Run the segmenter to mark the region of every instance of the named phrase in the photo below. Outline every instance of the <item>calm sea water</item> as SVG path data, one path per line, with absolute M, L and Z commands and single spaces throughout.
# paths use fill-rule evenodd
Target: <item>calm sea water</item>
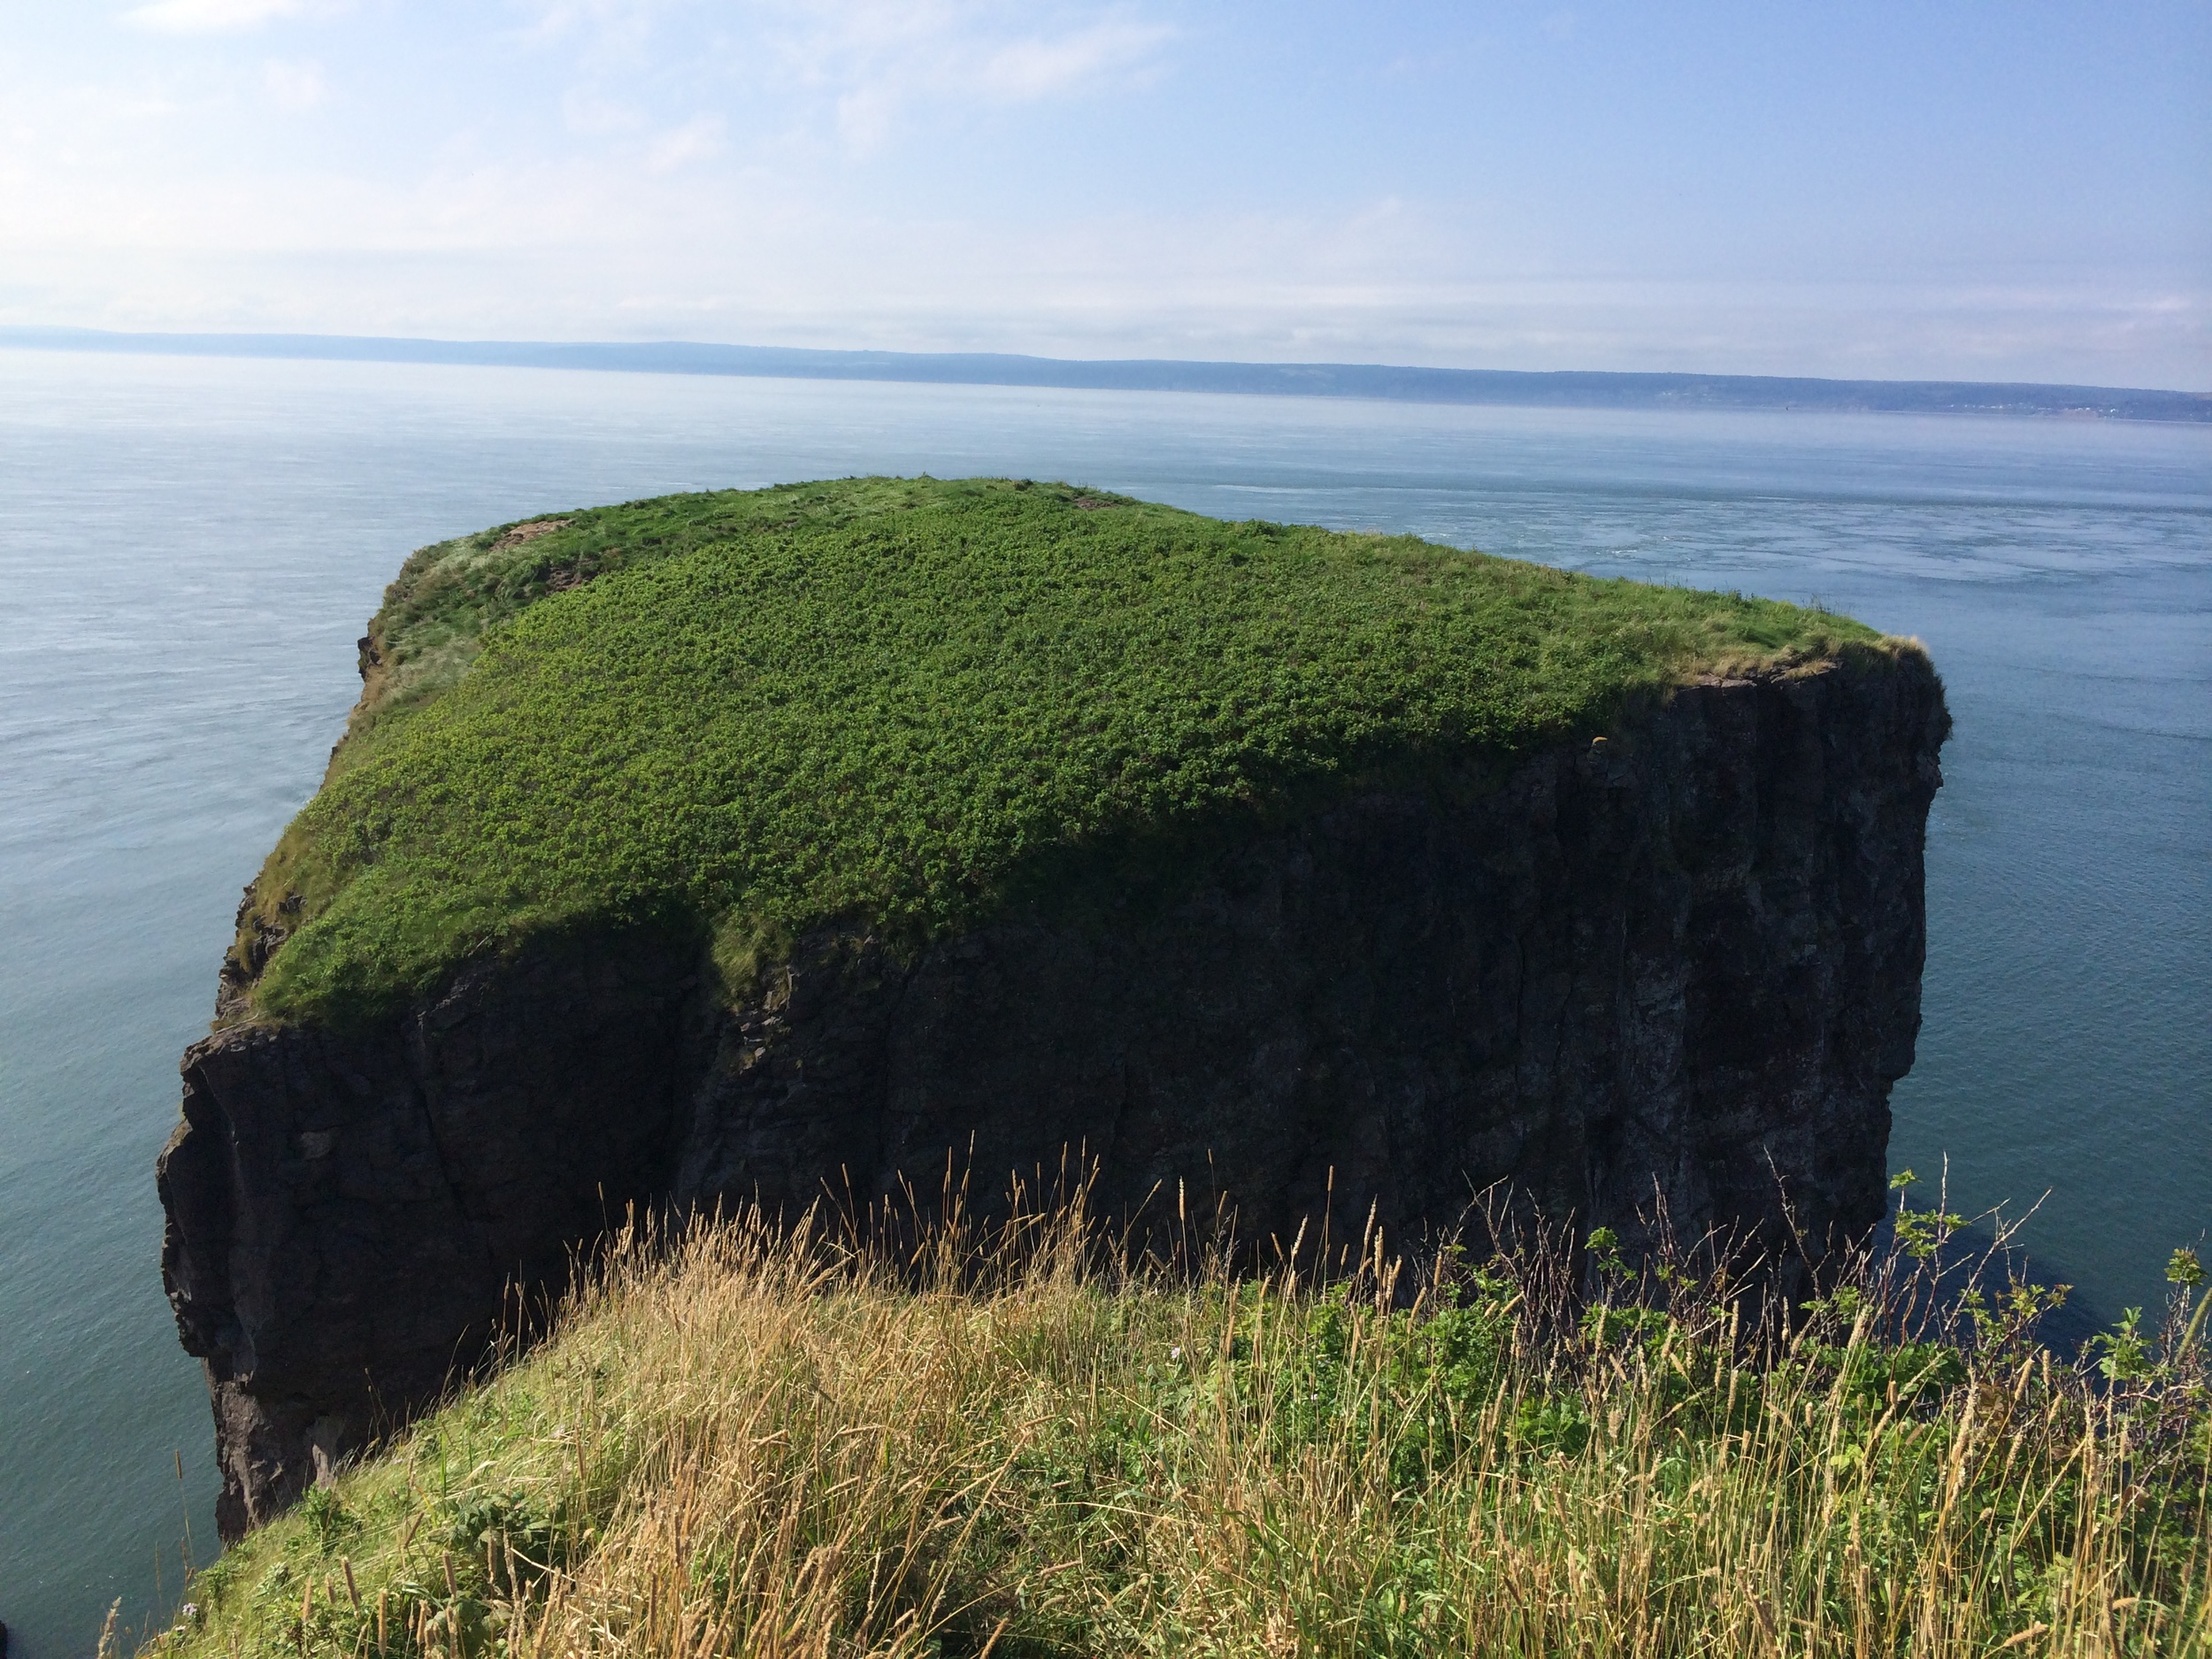
M 88 1652 L 111 1601 L 130 1629 L 173 1603 L 186 1550 L 212 1551 L 211 1425 L 196 1366 L 180 1354 L 159 1292 L 151 1160 L 175 1116 L 177 1053 L 204 1029 L 238 890 L 313 785 L 357 688 L 352 643 L 405 552 L 424 542 L 534 512 L 675 491 L 872 472 L 1061 477 L 1222 515 L 1387 529 L 1596 572 L 1812 600 L 1929 642 L 1957 719 L 1930 833 L 1930 954 L 1919 1064 L 1897 1091 L 1893 1164 L 1949 1172 L 1955 1209 L 2044 1202 L 2027 1238 L 2043 1269 L 2074 1283 L 2086 1318 L 2157 1299 L 2165 1255 L 2212 1225 L 2212 431 L 1941 419 L 1445 409 L 1317 401 L 0 353 L 0 1615 L 29 1659 Z

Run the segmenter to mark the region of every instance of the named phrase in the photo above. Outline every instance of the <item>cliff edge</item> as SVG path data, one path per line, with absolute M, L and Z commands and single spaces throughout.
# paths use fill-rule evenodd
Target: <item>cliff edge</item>
M 1912 1063 L 1924 934 L 1921 846 L 1948 717 L 1924 655 L 1841 620 L 1762 602 L 1598 582 L 1415 543 L 1217 522 L 1061 487 L 865 480 L 533 520 L 416 556 L 363 644 L 364 701 L 324 789 L 249 891 L 211 1035 L 184 1056 L 183 1119 L 160 1157 L 165 1283 L 214 1399 L 227 1536 L 255 1525 L 477 1358 L 517 1295 L 542 1292 L 626 1206 L 758 1197 L 794 1211 L 831 1188 L 865 1199 L 958 1164 L 988 1185 L 1080 1149 L 1099 1163 L 1095 1202 L 1125 1215 L 1225 1194 L 1248 1238 L 1357 1234 L 1371 1210 L 1394 1238 L 1447 1227 L 1492 1183 L 1631 1236 L 1662 1203 L 1678 1232 L 1732 1225 L 1811 1255 L 1881 1215 L 1890 1086 Z

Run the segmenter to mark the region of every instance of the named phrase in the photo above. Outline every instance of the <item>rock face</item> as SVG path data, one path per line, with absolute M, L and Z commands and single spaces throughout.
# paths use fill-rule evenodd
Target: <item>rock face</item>
M 573 1250 L 634 1202 L 754 1198 L 795 1210 L 832 1185 L 869 1197 L 907 1176 L 933 1191 L 950 1156 L 982 1188 L 1081 1148 L 1100 1163 L 1096 1205 L 1119 1213 L 1225 1193 L 1247 1238 L 1290 1237 L 1302 1220 L 1356 1236 L 1371 1206 L 1395 1238 L 1454 1224 L 1479 1190 L 1502 1180 L 1548 1210 L 1634 1233 L 1657 1199 L 1681 1232 L 1727 1225 L 1822 1246 L 1881 1215 L 1890 1087 L 1913 1060 L 1924 949 L 1923 839 L 1948 717 L 1924 658 L 1897 661 L 1686 687 L 1602 741 L 1536 754 L 1472 800 L 1390 792 L 1356 795 L 1208 864 L 1173 900 L 1072 919 L 1017 913 L 902 960 L 864 934 L 809 938 L 743 1006 L 725 1007 L 695 945 L 634 936 L 478 968 L 386 1028 L 358 1036 L 242 1024 L 186 1053 L 183 1120 L 160 1158 L 165 1277 L 186 1347 L 207 1362 L 225 1485 L 219 1517 L 230 1537 L 294 1499 L 323 1467 L 435 1395 L 524 1294 L 559 1285 Z

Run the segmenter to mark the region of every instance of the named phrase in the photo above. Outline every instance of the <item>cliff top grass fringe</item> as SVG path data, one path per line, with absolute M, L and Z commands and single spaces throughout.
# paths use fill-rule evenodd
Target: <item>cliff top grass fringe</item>
M 870 479 L 656 500 L 545 518 L 426 549 L 408 560 L 364 643 L 365 695 L 323 787 L 271 854 L 242 923 L 242 955 L 281 941 L 252 993 L 263 1018 L 345 1020 L 388 1012 L 473 958 L 570 930 L 671 921 L 711 937 L 731 972 L 814 926 L 850 922 L 912 942 L 979 917 L 1084 849 L 1196 836 L 1287 810 L 1364 776 L 1445 779 L 1553 738 L 1603 733 L 1626 699 L 1713 671 L 1786 668 L 1857 651 L 1924 658 L 1845 618 L 1767 601 L 1599 580 L 1400 538 L 1217 520 L 1114 495 L 1024 481 Z
M 2054 1293 L 2016 1282 L 1939 1299 L 1956 1218 L 1901 1206 L 1893 1254 L 1855 1258 L 1839 1286 L 1791 1325 L 1751 1317 L 1722 1256 L 1676 1250 L 1632 1272 L 1608 1238 L 1511 1241 L 1479 1266 L 1448 1251 L 1415 1283 L 1366 1239 L 1335 1277 L 1279 1271 L 1259 1281 L 1130 1261 L 1074 1205 L 987 1230 L 945 1223 L 904 1251 L 834 1228 L 781 1235 L 748 1213 L 667 1242 L 619 1240 L 546 1343 L 233 1548 L 191 1583 L 182 1618 L 142 1659 L 716 1659 L 719 1656 L 1471 1656 L 2177 1655 L 2212 1655 L 2212 1414 L 2196 1258 L 2177 1252 L 2170 1317 L 2155 1333 L 2131 1318 L 2070 1368 L 2032 1340 Z

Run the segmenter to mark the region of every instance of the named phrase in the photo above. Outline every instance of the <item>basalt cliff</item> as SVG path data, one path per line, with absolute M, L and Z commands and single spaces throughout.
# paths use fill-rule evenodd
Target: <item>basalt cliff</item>
M 1220 1197 L 1249 1240 L 1379 1224 L 1400 1241 L 1448 1229 L 1495 1183 L 1578 1225 L 1737 1227 L 1809 1256 L 1881 1215 L 1890 1088 L 1913 1061 L 1924 950 L 1923 838 L 1948 717 L 1925 657 L 1896 646 L 1852 648 L 1701 673 L 1612 701 L 1602 730 L 1549 731 L 1449 777 L 1370 765 L 1154 857 L 1125 896 L 1093 874 L 1079 904 L 1011 883 L 1001 902 L 923 932 L 851 911 L 780 937 L 733 975 L 710 930 L 673 911 L 529 933 L 350 1018 L 258 1008 L 254 989 L 287 947 L 297 898 L 251 889 L 220 989 L 219 1028 L 184 1055 L 182 1118 L 159 1159 L 165 1279 L 186 1348 L 204 1361 L 215 1411 L 224 1533 L 235 1537 L 473 1364 L 518 1301 L 558 1288 L 579 1249 L 632 1208 L 755 1201 L 795 1214 L 828 1191 L 864 1200 L 960 1167 L 985 1191 L 1012 1172 L 1094 1161 L 1094 1208 L 1126 1216 Z

